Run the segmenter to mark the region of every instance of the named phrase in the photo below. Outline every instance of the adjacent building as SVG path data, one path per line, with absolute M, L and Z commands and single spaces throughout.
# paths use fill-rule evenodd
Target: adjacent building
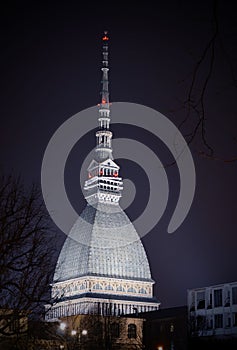
M 155 311 L 139 314 L 139 318 L 140 317 L 144 319 L 144 323 L 143 327 L 144 337 L 143 344 L 144 342 L 144 349 L 155 350 L 184 350 L 188 349 L 188 319 L 187 306 L 181 306 L 177 307 L 160 309 Z
M 189 320 L 190 332 L 192 336 L 213 337 L 224 337 L 226 338 L 237 337 L 237 282 L 233 282 L 231 283 L 221 284 L 212 286 L 188 290 L 188 304 Z

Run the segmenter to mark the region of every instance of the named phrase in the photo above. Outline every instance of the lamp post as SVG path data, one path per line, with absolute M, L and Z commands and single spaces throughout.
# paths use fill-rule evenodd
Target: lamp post
M 82 331 L 74 329 L 73 328 L 69 334 L 68 331 L 68 327 L 67 323 L 63 322 L 60 322 L 59 329 L 61 334 L 65 334 L 64 335 L 66 338 L 70 349 L 74 350 L 79 349 L 81 350 L 84 342 L 82 339 L 86 337 L 88 333 L 89 332 L 85 329 L 82 330 Z M 60 349 L 64 349 L 64 345 L 62 348 L 60 344 Z
M 82 346 L 84 343 L 85 336 L 87 336 L 88 332 L 86 329 L 84 329 L 80 332 L 79 333 L 79 343 L 80 349 L 83 349 Z
M 71 337 L 72 335 L 71 341 L 72 341 L 71 345 L 72 343 L 72 349 L 74 349 L 72 350 L 77 349 L 78 343 L 77 335 L 77 331 L 73 329 L 71 331 Z

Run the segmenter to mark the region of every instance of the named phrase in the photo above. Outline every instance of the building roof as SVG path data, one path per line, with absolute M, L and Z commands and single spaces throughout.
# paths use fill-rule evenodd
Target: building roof
M 139 236 L 131 222 L 125 213 L 118 204 L 98 203 L 92 206 L 88 204 L 75 223 L 65 241 L 58 259 L 54 277 L 54 282 L 64 281 L 83 276 L 97 276 L 148 281 L 152 281 L 150 271 L 149 265 L 145 251 Z
M 176 307 L 166 308 L 152 311 L 139 313 L 138 316 L 148 320 L 155 320 L 172 318 L 176 318 L 181 316 L 186 317 L 187 317 L 188 313 L 188 309 L 186 305 L 184 306 L 180 306 Z

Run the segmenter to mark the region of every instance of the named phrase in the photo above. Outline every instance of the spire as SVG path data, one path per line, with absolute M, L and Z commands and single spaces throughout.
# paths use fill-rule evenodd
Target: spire
M 99 131 L 96 132 L 97 144 L 96 150 L 99 161 L 107 159 L 113 159 L 112 154 L 112 147 L 111 143 L 112 137 L 112 133 L 109 129 L 110 119 L 110 113 L 109 90 L 109 82 L 108 78 L 109 66 L 108 58 L 109 52 L 109 45 L 108 47 L 109 40 L 108 33 L 109 32 L 105 31 L 102 40 L 102 78 L 101 82 L 102 84 L 101 97 L 101 101 L 99 105 Z
M 110 123 L 110 111 L 109 92 L 108 85 L 109 87 L 108 74 L 109 70 L 108 57 L 108 45 L 109 39 L 107 30 L 105 31 L 102 40 L 102 57 L 103 55 L 102 64 L 102 80 L 101 101 L 99 105 L 99 128 L 96 134 L 97 144 L 95 150 L 95 157 L 90 164 L 88 168 L 88 180 L 86 180 L 84 188 L 87 192 L 85 197 L 89 203 L 95 203 L 99 202 L 117 204 L 121 196 L 121 192 L 123 188 L 123 184 L 122 179 L 119 175 L 119 171 L 120 167 L 113 161 L 112 150 L 112 133 L 109 129 Z
M 103 58 L 102 63 L 102 67 L 101 69 L 103 73 L 102 78 L 102 82 L 101 80 L 102 85 L 101 98 L 101 105 L 100 103 L 101 108 L 109 108 L 109 91 L 108 84 L 109 86 L 108 75 L 109 70 L 108 55 L 109 54 L 108 49 L 109 37 L 107 36 L 108 32 L 106 30 L 102 39 L 103 46 L 101 47 L 103 48 L 102 53 Z

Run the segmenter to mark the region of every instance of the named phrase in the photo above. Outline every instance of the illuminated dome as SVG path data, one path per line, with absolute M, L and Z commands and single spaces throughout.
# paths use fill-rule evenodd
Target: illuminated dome
M 144 248 L 134 227 L 127 216 L 118 204 L 109 204 L 99 203 L 93 206 L 88 204 L 72 228 L 70 233 L 65 242 L 59 256 L 54 278 L 55 282 L 63 281 L 77 278 L 83 276 L 99 276 L 128 279 L 151 281 L 150 269 Z

